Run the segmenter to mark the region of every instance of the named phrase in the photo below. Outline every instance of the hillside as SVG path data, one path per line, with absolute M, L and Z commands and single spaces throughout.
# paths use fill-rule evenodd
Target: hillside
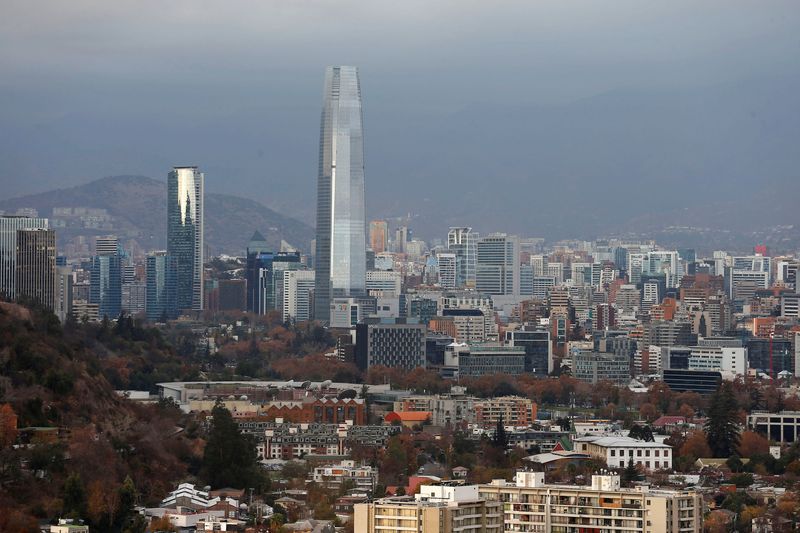
M 173 360 L 176 373 L 167 378 L 181 377 L 179 359 L 156 330 L 144 330 L 127 322 L 120 326 L 67 324 L 63 329 L 53 315 L 0 302 L 0 531 L 32 531 L 31 524 L 76 511 L 104 531 L 114 530 L 131 517 L 129 512 L 132 499 L 147 504 L 156 502 L 188 473 L 189 465 L 197 461 L 199 441 L 180 429 L 187 421 L 178 410 L 167 405 L 139 405 L 117 396 L 106 376 L 115 372 L 126 376 Z M 9 412 L 18 417 L 17 424 L 9 423 Z
M 100 234 L 116 234 L 121 237 L 127 250 L 136 245 L 146 250 L 164 248 L 166 244 L 166 183 L 143 176 L 112 176 L 74 187 L 0 201 L 0 210 L 11 211 L 21 208 L 35 208 L 41 216 L 51 217 L 55 208 L 72 207 L 84 207 L 107 210 L 112 219 L 110 227 L 87 228 L 80 224 L 76 217 L 66 218 L 67 226 L 57 228 L 60 246 L 79 236 L 89 237 Z M 207 193 L 205 199 L 206 221 L 206 245 L 210 254 L 242 254 L 254 230 L 259 230 L 277 251 L 283 239 L 300 250 L 307 251 L 313 236 L 313 229 L 306 224 L 280 214 L 253 200 L 225 194 Z

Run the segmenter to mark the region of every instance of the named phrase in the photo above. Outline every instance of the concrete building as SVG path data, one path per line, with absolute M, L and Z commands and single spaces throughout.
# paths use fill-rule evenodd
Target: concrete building
M 366 370 L 373 366 L 379 365 L 409 370 L 426 365 L 426 347 L 425 343 L 427 328 L 424 324 L 391 320 L 380 322 L 373 319 L 365 323 L 359 323 L 356 327 L 356 344 L 355 355 L 356 363 L 361 369 Z
M 366 272 L 366 289 L 369 294 L 374 294 L 374 291 L 391 292 L 397 295 L 401 294 L 402 284 L 402 273 L 398 271 L 371 270 Z
M 312 299 L 315 283 L 315 272 L 312 270 L 283 270 L 284 282 L 282 313 L 282 320 L 306 321 L 311 318 L 312 304 Z
M 753 412 L 747 416 L 747 427 L 752 430 L 761 433 L 771 440 L 783 444 L 787 444 L 796 442 L 800 436 L 800 412 L 794 411 L 782 411 L 777 413 L 759 412 Z
M 318 466 L 314 468 L 310 475 L 311 481 L 319 484 L 324 487 L 338 490 L 345 483 L 352 482 L 355 489 L 364 491 L 370 494 L 374 491 L 378 478 L 378 473 L 377 469 L 370 466 L 358 465 L 352 460 L 344 460 L 337 464 L 330 464 Z
M 439 285 L 444 289 L 453 289 L 457 288 L 459 266 L 458 261 L 458 256 L 454 253 L 439 253 L 436 255 L 437 263 Z
M 463 377 L 476 377 L 497 374 L 522 375 L 525 371 L 525 349 L 521 347 L 478 345 L 469 345 L 468 351 L 463 351 L 457 354 L 458 376 Z
M 631 361 L 629 357 L 623 354 L 605 353 L 588 350 L 580 350 L 573 356 L 572 373 L 576 379 L 589 383 L 596 384 L 600 381 L 610 381 L 619 385 L 629 384 L 631 377 Z
M 736 347 L 722 346 L 693 346 L 688 358 L 688 370 L 713 371 L 718 371 L 731 378 L 740 375 L 744 375 L 748 369 L 747 353 L 747 349 L 740 346 Z
M 514 347 L 524 347 L 526 356 L 525 359 L 525 371 L 541 376 L 547 376 L 554 368 L 554 364 L 549 330 L 530 326 L 523 326 L 521 329 L 506 331 L 505 339 L 507 344 Z
M 458 287 L 463 287 L 474 288 L 476 281 L 476 262 L 478 234 L 469 227 L 451 227 L 448 232 L 448 251 L 454 253 L 457 258 L 458 267 L 456 283 Z
M 521 427 L 528 427 L 536 421 L 537 411 L 537 404 L 528 398 L 513 396 L 503 396 L 487 399 L 475 400 L 474 404 L 476 425 L 489 429 L 494 428 L 498 422 L 502 422 L 504 426 Z
M 370 503 L 363 503 L 354 505 L 354 530 L 360 533 L 383 533 L 404 531 L 422 533 L 501 533 L 504 529 L 502 505 L 500 501 L 487 502 L 479 494 L 479 487 L 450 482 L 431 485 L 421 485 L 419 495 L 407 496 L 380 499 Z
M 519 241 L 518 237 L 499 233 L 490 235 L 479 240 L 477 244 L 476 263 L 476 289 L 481 292 L 492 295 L 507 295 L 518 296 L 520 292 L 520 266 Z
M 643 441 L 624 436 L 587 436 L 574 439 L 574 447 L 575 451 L 586 453 L 605 462 L 611 468 L 624 468 L 630 462 L 647 470 L 672 469 L 672 447 L 662 443 Z
M 369 224 L 369 230 L 370 248 L 375 254 L 386 252 L 388 249 L 388 222 L 385 220 L 372 220 Z
M 13 301 L 16 297 L 16 265 L 18 238 L 17 231 L 24 229 L 49 229 L 49 219 L 36 217 L 32 218 L 24 216 L 0 216 L 0 297 Z
M 660 490 L 644 487 L 630 489 L 622 488 L 619 475 L 594 475 L 590 486 L 546 484 L 543 472 L 517 472 L 514 482 L 496 480 L 479 488 L 479 495 L 488 501 L 503 502 L 505 531 L 516 531 L 578 533 L 586 531 L 613 531 L 619 533 L 700 533 L 702 529 L 703 503 L 701 495 L 693 491 Z

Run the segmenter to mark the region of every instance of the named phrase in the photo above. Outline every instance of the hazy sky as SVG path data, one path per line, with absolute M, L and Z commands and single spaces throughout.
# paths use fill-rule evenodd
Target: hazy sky
M 404 176 L 416 184 L 438 183 L 427 199 L 435 203 L 455 183 L 481 183 L 498 164 L 508 187 L 536 184 L 537 180 L 569 177 L 582 184 L 611 179 L 627 185 L 640 176 L 720 179 L 726 173 L 723 151 L 651 169 L 652 161 L 610 162 L 619 146 L 684 138 L 698 131 L 698 124 L 659 126 L 658 110 L 673 116 L 672 105 L 685 96 L 692 104 L 689 115 L 724 97 L 709 120 L 714 124 L 752 104 L 751 114 L 771 105 L 763 135 L 795 133 L 791 125 L 775 124 L 783 105 L 792 121 L 797 110 L 795 86 L 800 68 L 800 4 L 796 1 L 525 1 L 521 2 L 429 1 L 68 1 L 0 1 L 0 179 L 7 197 L 117 174 L 141 174 L 163 178 L 171 164 L 197 163 L 207 171 L 208 189 L 256 197 L 273 206 L 292 210 L 309 221 L 313 202 L 323 70 L 329 64 L 359 65 L 364 93 L 368 200 L 372 215 L 395 215 L 418 208 L 408 202 L 414 194 L 395 200 Z M 624 105 L 622 115 L 650 118 L 625 127 L 632 139 L 608 147 L 603 127 L 618 127 L 613 113 L 594 115 L 608 123 L 581 122 L 581 105 L 605 110 L 603 98 L 631 94 L 634 108 Z M 779 151 L 751 156 L 781 162 L 770 177 L 783 181 L 798 177 L 781 174 L 797 164 L 795 155 Z M 509 152 L 502 112 L 523 138 L 526 123 L 532 133 Z M 589 160 L 584 167 L 562 167 L 565 156 Z M 739 152 L 753 140 L 747 136 L 731 141 Z M 468 161 L 476 147 L 486 147 L 481 160 Z M 656 102 L 642 114 L 634 106 L 647 101 Z M 585 132 L 599 126 L 599 145 Z M 536 131 L 546 111 L 549 131 Z M 526 145 L 539 155 L 527 160 Z M 447 130 L 452 123 L 467 124 L 456 131 Z M 531 168 L 531 162 L 542 161 L 543 169 Z

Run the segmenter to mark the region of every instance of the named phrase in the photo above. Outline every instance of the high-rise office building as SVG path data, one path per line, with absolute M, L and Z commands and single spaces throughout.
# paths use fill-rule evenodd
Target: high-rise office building
M 454 253 L 438 253 L 436 256 L 437 261 L 439 284 L 444 289 L 454 289 L 457 287 L 458 271 L 459 264 L 457 255 Z
M 50 310 L 56 310 L 57 285 L 56 270 L 56 248 L 55 231 L 47 229 L 21 229 L 16 232 L 17 242 L 15 264 L 15 284 L 17 297 L 24 297 L 38 302 Z
M 457 286 L 475 287 L 476 253 L 478 234 L 469 227 L 451 227 L 448 233 L 448 250 L 456 254 L 459 265 L 457 280 Z
M 476 289 L 480 292 L 493 295 L 520 295 L 520 265 L 519 242 L 518 237 L 504 234 L 493 234 L 479 240 L 477 245 L 476 262 Z
M 284 282 L 282 320 L 306 321 L 311 318 L 312 302 L 314 287 L 315 272 L 311 270 L 283 270 Z
M 167 223 L 167 254 L 173 257 L 177 264 L 177 309 L 203 310 L 203 259 L 204 237 L 204 175 L 194 165 L 186 167 L 175 167 L 168 176 Z
M 158 321 L 176 318 L 178 314 L 177 299 L 177 262 L 175 258 L 170 256 L 164 251 L 159 251 L 146 256 L 146 279 L 147 293 L 145 302 L 147 319 L 151 321 Z
M 120 255 L 98 255 L 93 258 L 90 275 L 90 295 L 89 302 L 98 305 L 99 316 L 114 319 L 118 317 L 122 309 L 121 272 Z
M 95 255 L 99 256 L 110 255 L 120 255 L 119 241 L 116 235 L 109 235 L 107 236 L 97 236 L 95 239 Z
M 357 67 L 334 66 L 326 68 L 323 108 L 321 122 L 317 203 L 317 229 L 315 264 L 315 319 L 329 323 L 332 297 L 362 296 L 365 292 L 366 253 L 364 181 L 363 127 L 360 83 Z
M 16 299 L 16 274 L 17 236 L 17 231 L 23 229 L 46 229 L 50 226 L 47 218 L 32 218 L 21 216 L 0 216 L 0 298 L 11 300 Z
M 382 253 L 388 250 L 388 223 L 384 220 L 372 220 L 369 225 L 369 231 L 370 247 L 374 253 Z

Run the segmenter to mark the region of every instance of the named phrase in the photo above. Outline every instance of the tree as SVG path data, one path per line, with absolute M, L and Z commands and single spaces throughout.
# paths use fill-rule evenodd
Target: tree
M 640 440 L 648 442 L 653 442 L 654 438 L 652 430 L 649 425 L 641 426 L 634 424 L 629 431 L 629 437 Z
M 651 403 L 645 403 L 640 406 L 639 410 L 641 417 L 649 421 L 651 421 L 658 417 L 658 411 L 656 407 Z
M 509 441 L 506 431 L 504 427 L 502 415 L 496 425 L 495 432 L 492 438 L 492 445 L 496 448 L 504 451 L 507 449 Z
M 233 419 L 230 412 L 219 401 L 212 410 L 212 422 L 204 452 L 201 476 L 211 487 L 228 487 L 241 488 L 254 487 L 260 491 L 266 483 L 266 477 L 260 472 L 254 443 L 248 438 L 240 433 L 237 423 Z
M 632 458 L 629 458 L 628 462 L 625 468 L 622 473 L 622 482 L 629 486 L 635 481 L 639 478 L 639 472 L 634 463 Z
M 730 457 L 736 450 L 740 441 L 738 422 L 738 404 L 736 400 L 732 384 L 728 382 L 723 382 L 711 398 L 708 413 L 708 419 L 705 425 L 708 443 L 715 457 Z
M 82 480 L 79 474 L 73 472 L 67 478 L 63 487 L 62 496 L 63 501 L 62 514 L 66 516 L 74 516 L 81 519 L 85 516 L 87 501 L 86 491 Z
M 0 449 L 10 446 L 15 442 L 18 435 L 17 424 L 17 416 L 10 404 L 0 405 Z
M 701 431 L 694 431 L 689 436 L 679 450 L 679 456 L 692 457 L 695 459 L 712 455 L 712 450 L 709 445 L 705 434 Z
M 766 438 L 759 434 L 751 431 L 744 431 L 740 436 L 740 440 L 738 448 L 738 452 L 741 457 L 750 457 L 754 455 L 765 454 L 769 453 L 769 442 Z

